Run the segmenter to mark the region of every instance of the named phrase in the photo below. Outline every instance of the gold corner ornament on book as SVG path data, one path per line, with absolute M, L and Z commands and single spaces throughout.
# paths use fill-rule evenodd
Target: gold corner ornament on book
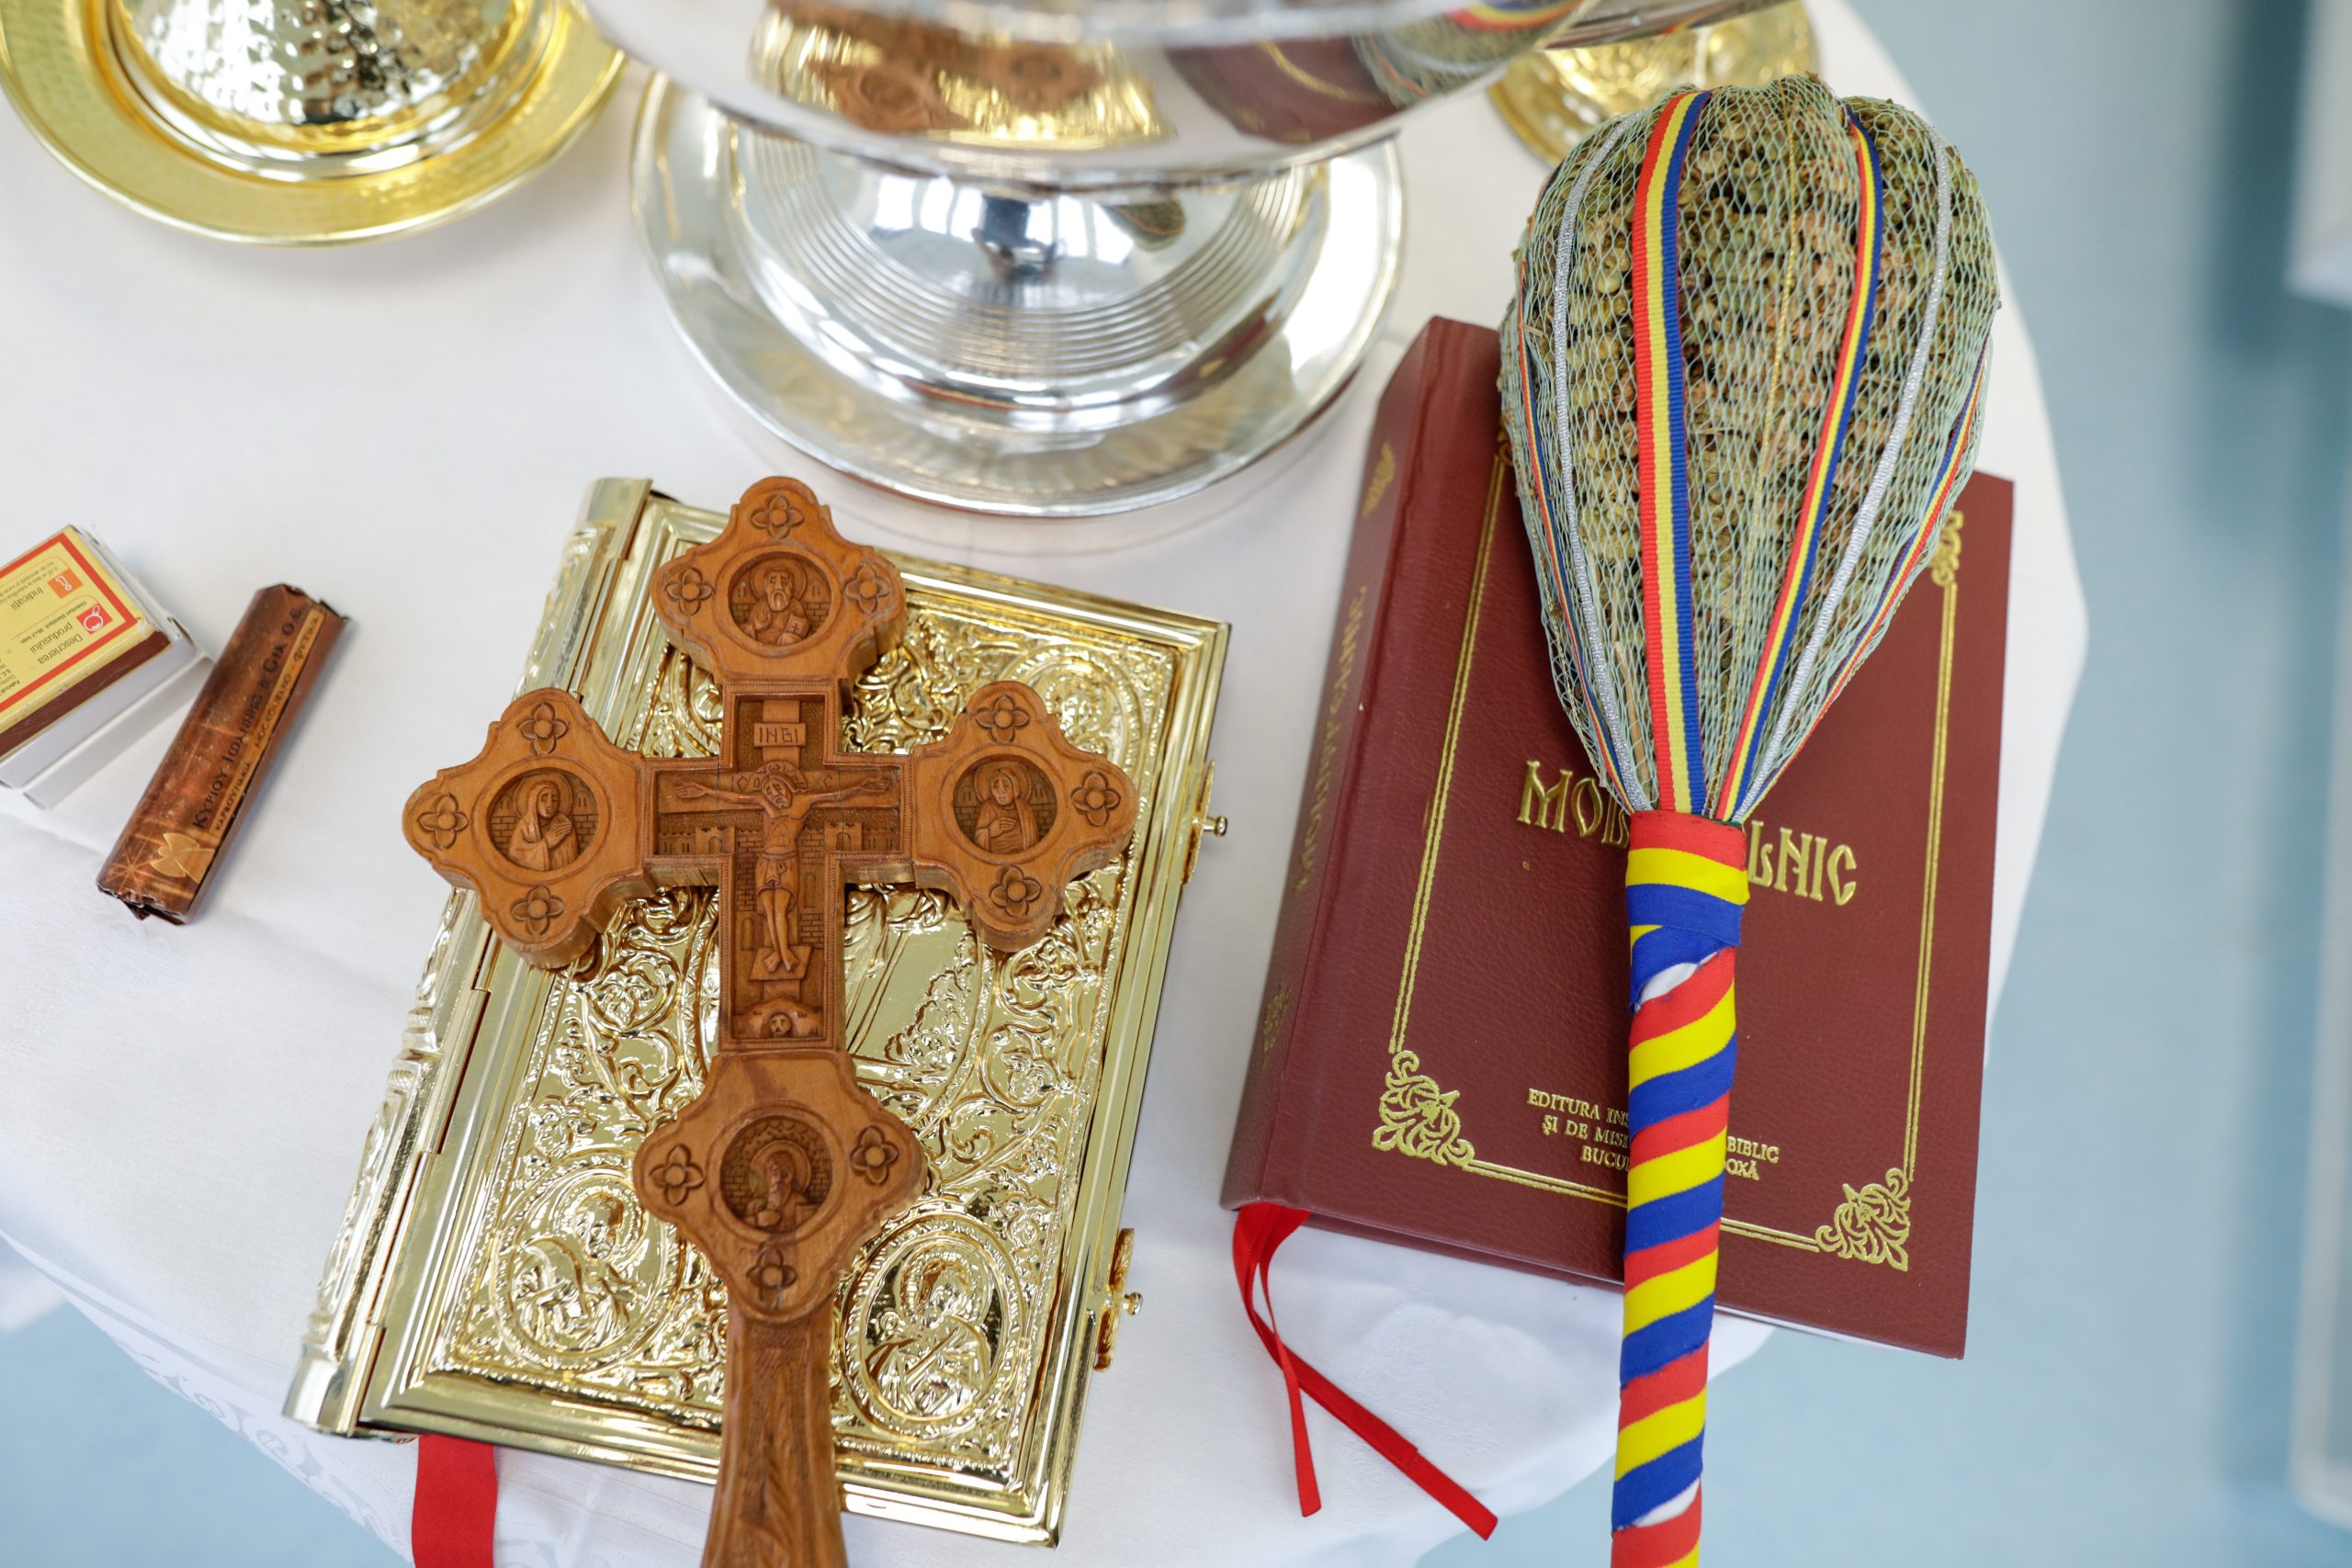
M 1117 1218 L 1174 907 L 1205 818 L 1206 743 L 1227 635 L 1220 625 L 840 546 L 803 489 L 772 484 L 714 549 L 719 522 L 626 481 L 605 481 L 568 548 L 524 685 L 485 752 L 491 773 L 438 780 L 411 801 L 411 839 L 445 858 L 466 838 L 483 893 L 453 897 L 326 1278 L 288 1412 L 332 1432 L 442 1432 L 708 1480 L 735 1413 L 722 1352 L 731 1309 L 755 1337 L 817 1309 L 774 1370 L 818 1394 L 792 1431 L 829 1442 L 849 1509 L 1022 1541 L 1058 1534 L 1085 1377 L 1107 1360 L 1125 1272 Z M 796 1250 L 830 1190 L 874 1198 L 910 1190 L 835 1278 Z M 825 645 L 854 662 L 874 657 L 843 694 L 773 693 L 738 679 L 774 646 Z M 688 1110 L 710 1085 L 799 1063 L 786 1116 L 737 1104 L 706 1134 Z M 912 844 L 891 848 L 885 795 L 936 807 Z M 957 889 L 902 885 L 908 863 L 952 867 Z M 721 1254 L 721 1268 L 671 1227 L 667 1215 L 690 1215 Z M 880 1100 L 873 1119 L 837 1133 L 821 1111 Z M 682 653 L 662 628 L 672 617 L 708 623 Z M 1133 833 L 1091 871 L 1082 842 Z M 858 879 L 827 908 L 824 865 Z M 903 635 L 867 638 L 899 600 Z M 626 844 L 656 888 L 631 887 Z
M 0 0 L 0 80 L 29 129 L 73 173 L 125 205 L 175 227 L 234 242 L 320 246 L 384 237 L 445 221 L 497 197 L 561 152 L 595 116 L 617 78 L 623 61 L 568 0 L 377 0 L 364 7 L 287 0 Z

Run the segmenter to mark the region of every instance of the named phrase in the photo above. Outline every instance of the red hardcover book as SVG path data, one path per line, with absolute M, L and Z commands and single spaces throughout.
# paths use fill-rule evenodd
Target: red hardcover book
M 1618 1279 L 1623 1238 L 1627 965 L 1623 890 L 1625 826 L 1557 703 L 1499 417 L 1494 332 L 1440 319 L 1425 329 L 1389 383 L 1376 423 L 1225 1201 L 1280 1202 L 1329 1227 L 1583 1279 Z M 1954 525 L 1883 639 L 1749 823 L 1751 897 L 1745 919 L 1719 1303 L 1725 1310 L 1955 1357 L 1964 1348 L 1990 942 L 1991 890 L 2007 613 L 2010 485 L 1981 475 L 1961 495 Z

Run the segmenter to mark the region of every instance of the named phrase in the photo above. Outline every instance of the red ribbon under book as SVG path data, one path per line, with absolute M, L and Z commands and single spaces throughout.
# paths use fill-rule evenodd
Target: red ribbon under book
M 416 1568 L 493 1568 L 492 1545 L 497 1497 L 494 1450 L 489 1445 L 440 1435 L 424 1435 L 417 1441 L 418 1466 L 412 1516 L 412 1553 Z
M 1261 1340 L 1283 1374 L 1290 1411 L 1301 1515 L 1313 1516 L 1321 1506 L 1304 1404 L 1309 1396 L 1481 1538 L 1490 1537 L 1498 1523 L 1496 1516 L 1383 1420 L 1371 1413 L 1293 1352 L 1281 1338 L 1274 1321 L 1269 1271 L 1274 1253 L 1309 1217 L 1306 1211 L 1258 1201 L 1240 1209 L 1234 1234 L 1233 1257 L 1243 1304 Z M 1257 1301 L 1262 1293 L 1266 1308 L 1261 1317 Z

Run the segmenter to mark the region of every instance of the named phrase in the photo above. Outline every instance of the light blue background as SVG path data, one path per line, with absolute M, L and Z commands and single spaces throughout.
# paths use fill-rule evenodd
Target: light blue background
M 2310 1056 L 2321 827 L 2352 323 L 2282 291 L 2301 6 L 2211 0 L 1859 0 L 1862 11 L 1983 179 L 2041 357 L 2094 624 L 2093 648 L 1987 1077 L 1972 1353 L 1958 1364 L 1785 1335 L 1717 1387 L 1709 1467 L 1709 1565 L 2296 1565 L 2352 1562 L 2352 1539 L 2298 1515 L 2282 1483 Z M 70 1312 L 0 1340 L 0 1563 L 383 1567 L 391 1554 L 206 1416 L 159 1389 Z M 1602 1562 L 1607 1487 L 1595 1480 L 1481 1544 L 1465 1536 L 1426 1559 L 1432 1568 Z

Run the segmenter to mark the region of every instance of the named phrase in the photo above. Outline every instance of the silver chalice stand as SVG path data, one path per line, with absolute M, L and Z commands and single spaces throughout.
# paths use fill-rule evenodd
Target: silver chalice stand
M 1343 387 L 1374 336 L 1397 271 L 1404 210 L 1392 134 L 1414 109 L 1485 85 L 1529 50 L 1637 36 L 1748 9 L 1755 0 L 1497 0 L 1471 7 L 1415 0 L 586 0 L 605 34 L 659 70 L 639 115 L 632 170 L 635 216 L 672 314 L 694 351 L 736 401 L 775 435 L 849 473 L 906 494 L 989 513 L 1045 518 L 1120 512 L 1182 496 L 1240 468 L 1301 430 Z

